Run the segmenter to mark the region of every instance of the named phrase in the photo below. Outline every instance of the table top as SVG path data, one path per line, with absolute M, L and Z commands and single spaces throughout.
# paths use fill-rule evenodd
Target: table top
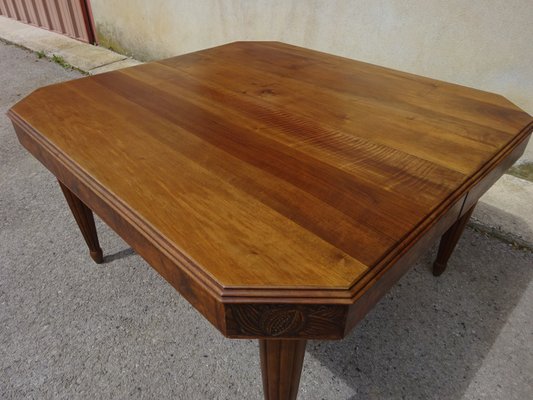
M 11 109 L 10 117 L 40 141 L 88 186 L 108 200 L 163 252 L 176 260 L 177 267 L 191 271 L 199 282 L 223 297 L 263 298 L 267 296 L 345 298 L 354 296 L 353 287 L 396 260 L 454 206 L 458 217 L 466 194 L 498 161 L 528 137 L 533 118 L 501 96 L 285 44 L 270 42 L 238 42 L 206 50 L 39 89 Z

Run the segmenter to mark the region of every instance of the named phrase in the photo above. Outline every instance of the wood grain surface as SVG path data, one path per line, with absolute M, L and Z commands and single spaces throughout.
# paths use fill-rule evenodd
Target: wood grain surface
M 38 158 L 77 196 L 120 234 L 223 333 L 235 337 L 262 337 L 272 333 L 257 314 L 266 305 L 301 304 L 282 318 L 288 326 L 279 336 L 301 337 L 303 332 L 292 329 L 297 325 L 305 329 L 315 306 L 322 305 L 341 316 L 331 329 L 307 337 L 342 337 L 408 268 L 415 258 L 450 228 L 486 189 L 522 154 L 533 126 L 531 117 L 501 96 L 280 43 L 265 42 L 240 42 L 39 89 L 9 110 L 22 144 Z M 248 313 L 258 320 L 256 327 L 249 326 Z M 256 305 L 256 311 L 234 305 Z
M 259 340 L 260 354 L 260 359 L 265 400 L 296 400 L 305 353 L 306 340 Z

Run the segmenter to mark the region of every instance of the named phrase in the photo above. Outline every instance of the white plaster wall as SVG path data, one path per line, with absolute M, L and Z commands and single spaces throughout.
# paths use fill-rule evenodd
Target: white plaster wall
M 91 0 L 95 22 L 103 42 L 142 60 L 159 59 L 238 40 L 277 40 L 435 78 L 502 94 L 533 115 L 533 0 Z

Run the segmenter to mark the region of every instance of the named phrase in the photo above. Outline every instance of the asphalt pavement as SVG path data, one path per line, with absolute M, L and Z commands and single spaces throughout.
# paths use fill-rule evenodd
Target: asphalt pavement
M 96 221 L 107 262 L 94 265 L 53 176 L 20 146 L 5 113 L 10 106 L 38 87 L 80 77 L 79 72 L 71 71 L 16 46 L 0 43 L 0 399 L 262 399 L 257 342 L 225 339 L 170 286 L 103 223 Z M 308 344 L 300 388 L 300 399 L 320 400 L 411 399 L 484 399 L 521 400 L 531 398 L 533 391 L 533 254 L 468 227 L 451 260 L 447 271 L 437 279 L 430 272 L 435 248 L 430 250 L 344 341 L 312 342 Z

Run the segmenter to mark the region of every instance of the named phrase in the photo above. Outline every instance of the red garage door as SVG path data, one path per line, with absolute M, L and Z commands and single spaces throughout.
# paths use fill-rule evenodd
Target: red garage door
M 25 23 L 60 33 L 79 40 L 90 43 L 96 43 L 90 8 L 89 0 L 0 0 L 0 14 L 7 17 L 18 20 Z

